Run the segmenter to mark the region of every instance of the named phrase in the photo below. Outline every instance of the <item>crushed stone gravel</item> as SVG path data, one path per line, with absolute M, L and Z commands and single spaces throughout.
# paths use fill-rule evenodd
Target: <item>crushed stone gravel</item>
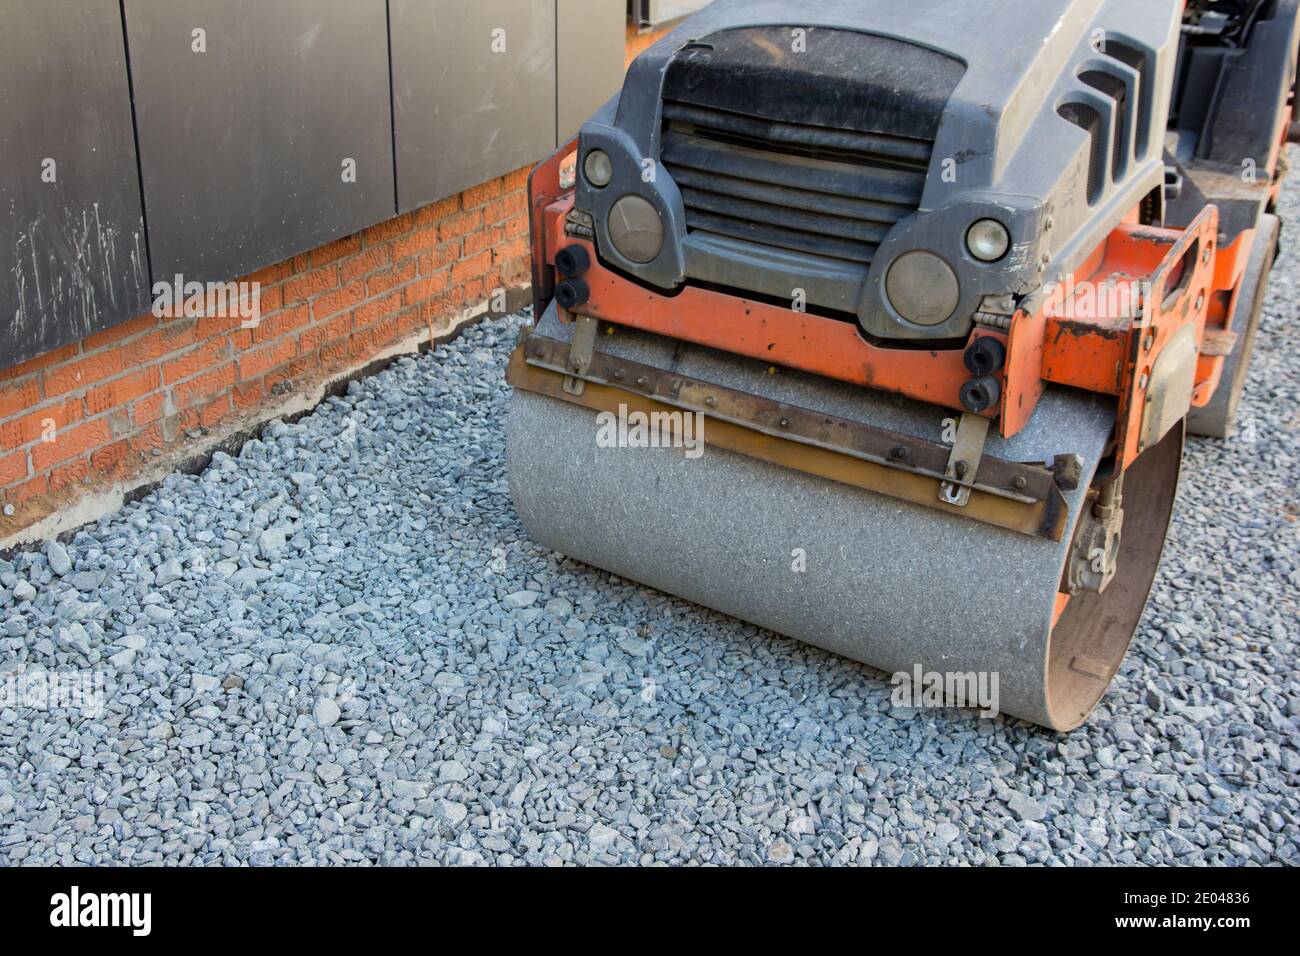
M 294 424 L 272 423 L 235 458 L 221 453 L 201 476 L 174 475 L 149 496 L 57 543 L 0 560 L 0 744 L 0 862 L 7 864 L 384 863 L 514 864 L 619 863 L 876 864 L 1300 863 L 1300 686 L 1297 681 L 1300 577 L 1300 353 L 1294 348 L 1300 263 L 1289 246 L 1277 265 L 1237 436 L 1226 442 L 1192 439 L 1171 542 L 1150 608 L 1114 686 L 1085 728 L 1062 737 L 1016 721 L 891 707 L 889 683 L 865 668 L 548 553 L 527 539 L 513 512 L 503 471 L 504 366 L 520 319 L 481 325 L 433 354 L 400 360 Z M 104 707 L 22 706 L 52 672 L 45 689 L 85 679 Z M 1282 215 L 1300 219 L 1296 188 L 1288 189 Z

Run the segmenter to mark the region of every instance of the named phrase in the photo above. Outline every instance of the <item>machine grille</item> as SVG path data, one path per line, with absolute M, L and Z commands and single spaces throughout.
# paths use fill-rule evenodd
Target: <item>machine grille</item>
M 782 121 L 665 99 L 661 162 L 683 194 L 688 229 L 816 256 L 869 265 L 877 247 L 893 225 L 919 208 L 933 145 L 931 140 Z

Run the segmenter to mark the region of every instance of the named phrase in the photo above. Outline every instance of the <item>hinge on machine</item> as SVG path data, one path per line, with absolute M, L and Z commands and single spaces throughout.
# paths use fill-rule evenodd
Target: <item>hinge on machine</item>
M 1017 310 L 1015 299 L 1010 293 L 1001 295 L 986 295 L 975 313 L 974 320 L 977 325 L 1003 330 L 1009 330 L 1014 316 Z
M 977 477 L 991 420 L 968 412 L 961 416 L 945 474 L 946 480 L 940 484 L 939 500 L 958 507 L 965 507 L 970 501 L 972 485 Z
M 1067 567 L 1067 589 L 1072 594 L 1085 590 L 1103 593 L 1115 577 L 1124 517 L 1122 488 L 1124 475 L 1122 474 L 1101 486 L 1093 499 L 1090 492 L 1090 505 L 1086 503 L 1080 517 Z
M 563 387 L 566 392 L 575 395 L 581 395 L 586 387 L 583 379 L 591 365 L 598 323 L 596 319 L 586 316 L 576 316 L 574 329 L 567 366 L 572 374 L 564 378 Z

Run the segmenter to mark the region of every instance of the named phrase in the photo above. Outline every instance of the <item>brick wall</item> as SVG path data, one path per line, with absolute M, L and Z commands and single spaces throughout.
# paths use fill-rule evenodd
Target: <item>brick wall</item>
M 158 318 L 150 313 L 0 373 L 0 546 L 50 536 L 119 506 L 124 496 L 260 422 L 314 406 L 330 384 L 380 359 L 449 335 L 460 322 L 484 313 L 513 310 L 525 301 L 529 275 L 526 170 L 521 170 L 246 277 L 261 286 L 261 322 L 249 329 L 240 318 Z
M 508 314 L 530 301 L 526 168 L 243 278 L 261 284 L 261 321 L 251 329 L 239 318 L 161 318 L 148 314 L 0 372 L 0 548 L 53 536 L 119 507 L 127 495 L 241 437 L 266 420 L 311 409 L 331 386 L 387 358 L 450 336 L 461 323 L 483 315 Z M 627 29 L 627 63 L 671 29 L 672 23 L 652 32 Z

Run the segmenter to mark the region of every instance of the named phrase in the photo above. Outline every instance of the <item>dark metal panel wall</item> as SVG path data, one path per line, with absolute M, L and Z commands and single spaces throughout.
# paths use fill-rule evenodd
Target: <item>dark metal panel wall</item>
M 382 0 L 124 0 L 135 93 L 141 164 L 155 278 L 168 280 L 181 273 L 187 281 L 226 281 L 391 217 L 395 213 L 386 6 Z M 355 162 L 355 183 L 344 177 L 347 161 Z M 199 30 L 206 51 L 197 50 Z
M 147 310 L 150 288 L 119 0 L 0 0 L 0 366 L 7 367 Z
M 556 0 L 391 0 L 393 80 L 399 207 L 402 212 L 440 199 L 491 178 L 537 161 L 553 150 L 556 134 Z
M 627 16 L 624 6 L 611 0 L 557 0 L 557 26 L 558 141 L 564 142 L 575 136 L 581 125 L 619 90 L 623 78 Z

